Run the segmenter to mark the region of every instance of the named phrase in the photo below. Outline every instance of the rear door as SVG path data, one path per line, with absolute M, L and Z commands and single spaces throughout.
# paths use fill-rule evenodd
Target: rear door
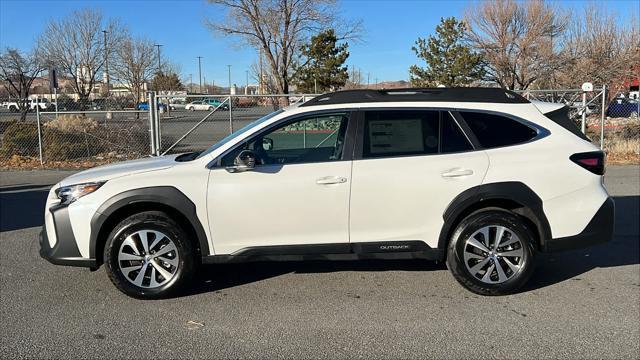
M 481 183 L 488 167 L 488 158 L 484 151 L 476 151 L 456 120 L 449 111 L 403 109 L 399 110 L 364 110 L 359 121 L 356 149 L 353 163 L 350 212 L 350 239 L 351 243 L 366 242 L 411 241 L 416 240 L 425 241 L 431 248 L 436 248 L 443 223 L 443 214 L 449 203 L 460 193 Z

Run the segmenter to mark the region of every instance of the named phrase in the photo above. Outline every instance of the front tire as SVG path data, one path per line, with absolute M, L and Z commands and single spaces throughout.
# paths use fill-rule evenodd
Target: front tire
M 124 293 L 135 298 L 146 299 L 166 298 L 175 294 L 190 281 L 194 272 L 195 260 L 193 248 L 185 231 L 172 219 L 165 213 L 157 211 L 148 211 L 132 215 L 124 219 L 116 226 L 108 237 L 104 252 L 104 258 L 108 276 L 115 286 Z
M 454 231 L 449 243 L 447 255 L 447 265 L 456 280 L 468 290 L 481 295 L 503 295 L 512 293 L 525 284 L 533 273 L 536 255 L 534 234 L 524 220 L 517 215 L 507 211 L 497 210 L 484 210 L 470 215 L 461 221 Z

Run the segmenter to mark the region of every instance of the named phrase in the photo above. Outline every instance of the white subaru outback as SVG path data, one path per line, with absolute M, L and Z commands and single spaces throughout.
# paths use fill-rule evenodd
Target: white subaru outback
M 202 152 L 143 159 L 90 169 L 66 178 L 52 188 L 46 202 L 44 227 L 41 236 L 41 255 L 54 264 L 81 266 L 97 269 L 103 263 L 114 285 L 128 295 L 140 298 L 168 297 L 187 284 L 201 264 L 247 261 L 329 259 L 410 259 L 445 260 L 454 277 L 466 288 L 478 294 L 493 295 L 511 293 L 523 285 L 533 272 L 536 253 L 577 248 L 611 240 L 615 206 L 603 186 L 604 156 L 567 117 L 567 109 L 553 104 L 535 104 L 508 90 L 483 88 L 376 90 L 342 91 L 319 96 L 299 106 L 275 112 L 257 120 Z

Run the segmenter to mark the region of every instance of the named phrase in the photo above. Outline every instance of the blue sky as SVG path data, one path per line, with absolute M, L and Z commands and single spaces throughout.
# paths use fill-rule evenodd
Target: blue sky
M 92 1 L 70 0 L 62 1 L 0 0 L 0 48 L 15 47 L 26 50 L 33 44 L 51 18 L 65 17 L 75 9 L 90 8 L 100 9 L 106 17 L 118 18 L 135 35 L 146 37 L 162 45 L 162 54 L 181 66 L 183 80 L 188 80 L 191 73 L 196 84 L 198 75 L 197 56 L 202 56 L 203 76 L 209 84 L 212 80 L 223 86 L 227 85 L 227 64 L 232 64 L 232 82 L 241 85 L 245 83 L 245 72 L 257 58 L 255 51 L 239 43 L 237 38 L 215 36 L 203 25 L 206 18 L 214 19 L 222 17 L 221 10 L 202 0 L 132 0 Z M 363 40 L 350 46 L 350 55 L 347 64 L 361 69 L 365 77 L 369 74 L 371 83 L 378 81 L 408 79 L 408 66 L 418 62 L 411 48 L 417 37 L 426 37 L 431 34 L 441 17 L 454 16 L 461 17 L 470 2 L 461 0 L 429 1 L 346 0 L 339 3 L 341 16 L 348 19 L 363 19 L 365 29 Z M 619 15 L 621 21 L 625 21 L 631 12 L 640 13 L 640 0 L 607 0 L 604 4 Z M 578 9 L 587 5 L 586 0 L 561 1 L 560 6 Z

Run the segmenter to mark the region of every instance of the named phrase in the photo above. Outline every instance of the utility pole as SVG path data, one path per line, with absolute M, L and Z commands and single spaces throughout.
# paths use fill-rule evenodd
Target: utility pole
M 378 79 L 376 76 L 375 81 L 375 87 L 377 90 L 378 86 Z
M 155 47 L 157 47 L 157 52 L 158 70 L 158 74 L 157 76 L 159 81 L 156 85 L 160 88 L 154 90 L 158 91 L 159 90 L 163 90 L 162 87 L 163 82 L 160 77 L 162 74 L 161 68 L 160 51 L 160 47 L 163 45 L 158 44 L 154 44 Z
M 193 92 L 192 87 L 193 82 L 192 79 L 192 73 L 190 73 L 189 76 L 190 79 L 189 84 L 189 92 L 191 93 Z
M 200 56 L 196 57 L 198 58 L 199 74 L 199 92 L 202 93 L 202 83 L 201 66 L 201 61 L 202 57 Z
M 228 69 L 228 82 L 229 90 L 229 94 L 231 94 L 231 66 L 233 65 L 227 65 Z
M 367 73 L 367 89 L 369 89 L 370 83 L 370 73 L 371 72 Z
M 249 83 L 248 85 L 249 71 L 247 70 L 245 70 L 246 76 L 245 94 L 246 95 L 248 95 L 248 87 Z
M 106 30 L 102 30 L 102 31 L 104 35 L 104 53 L 106 81 L 107 94 L 109 97 L 110 93 L 109 78 L 108 65 L 108 61 L 107 32 Z M 56 99 L 56 105 L 57 103 L 57 97 Z
M 259 88 L 258 92 L 261 96 L 263 93 L 263 70 L 262 51 L 262 47 L 259 52 Z

